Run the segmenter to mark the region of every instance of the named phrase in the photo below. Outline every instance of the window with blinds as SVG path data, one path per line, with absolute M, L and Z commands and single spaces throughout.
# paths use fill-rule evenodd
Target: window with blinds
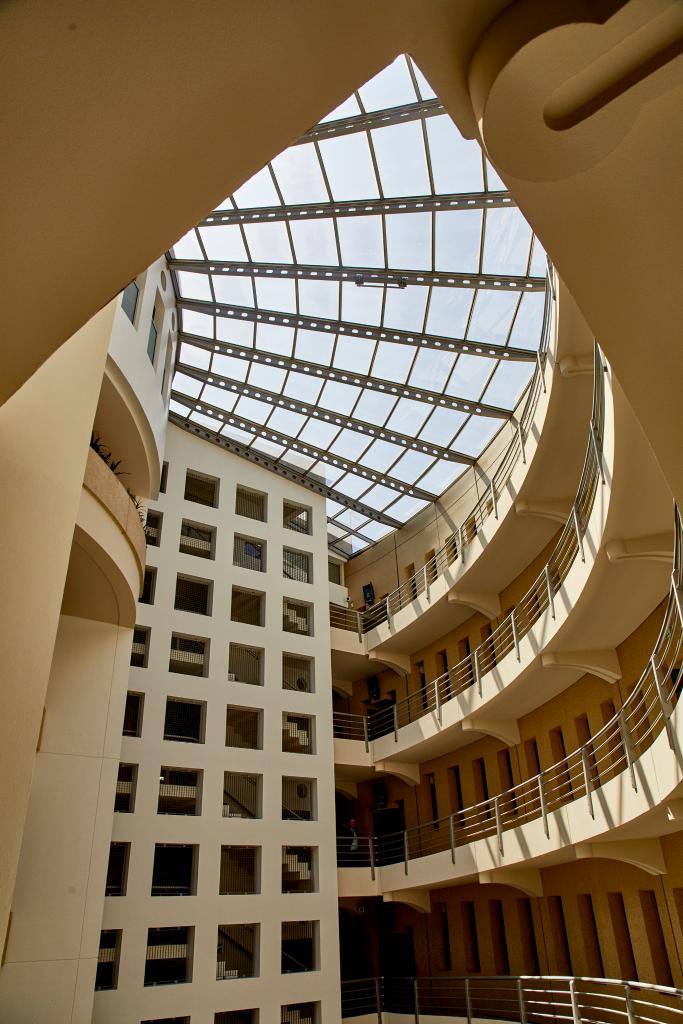
M 316 797 L 316 781 L 310 778 L 292 777 L 282 777 L 282 820 L 317 820 Z
M 305 692 L 314 692 L 314 659 L 283 653 L 282 660 L 282 685 L 283 689 Z
M 166 704 L 164 731 L 164 739 L 180 742 L 202 743 L 203 737 L 205 704 L 201 702 L 194 702 L 168 697 Z
M 214 559 L 214 549 L 215 529 L 184 520 L 181 525 L 181 532 L 179 546 L 180 552 L 189 554 L 199 557 L 210 559 Z
M 162 523 L 162 513 L 148 509 L 145 524 L 145 534 L 147 546 L 156 547 L 160 547 L 160 542 Z
M 239 644 L 230 643 L 229 650 L 228 682 L 235 681 L 255 685 L 263 685 L 263 649 Z
M 288 501 L 283 502 L 283 526 L 286 528 L 302 534 L 311 535 L 311 509 Z
M 267 521 L 266 516 L 266 495 L 237 485 L 236 492 L 235 513 L 244 517 L 263 522 Z
M 130 663 L 132 667 L 147 668 L 149 648 L 150 631 L 148 627 L 135 626 L 133 634 Z
M 264 572 L 266 568 L 266 546 L 263 541 L 239 535 L 235 535 L 234 539 L 233 558 L 233 565 L 261 572 Z
M 225 746 L 250 749 L 262 749 L 262 710 L 227 705 L 226 713 L 226 733 Z
M 235 1010 L 218 1012 L 214 1014 L 214 1024 L 258 1024 L 258 1009 L 242 1009 L 240 1010 Z
M 188 611 L 196 614 L 211 615 L 211 586 L 209 582 L 186 576 L 177 575 L 174 606 L 176 610 Z
M 233 587 L 231 599 L 231 621 L 260 626 L 264 625 L 265 594 L 237 587 Z
M 312 557 L 310 553 L 298 551 L 293 549 L 283 548 L 283 576 L 287 579 L 305 583 L 312 583 Z
M 157 813 L 162 814 L 188 815 L 193 816 L 200 814 L 201 808 L 201 784 L 202 772 L 198 770 L 162 766 L 159 775 L 159 787 Z
M 222 846 L 220 863 L 219 894 L 258 894 L 260 890 L 260 848 L 252 846 Z
M 281 1024 L 319 1024 L 319 1012 L 320 1004 L 317 1002 L 307 1002 L 303 1003 L 294 1003 L 281 1006 Z
M 317 966 L 317 921 L 283 921 L 281 925 L 281 970 L 283 974 L 311 971 L 315 970 Z
M 328 578 L 329 582 L 339 585 L 342 585 L 342 568 L 341 563 L 332 560 L 328 560 Z
M 258 961 L 259 927 L 258 923 L 219 925 L 217 939 L 217 958 L 216 979 L 221 980 L 238 978 L 257 977 L 259 972 Z
M 238 772 L 224 772 L 223 795 L 223 817 L 231 817 L 251 819 L 260 819 L 262 814 L 262 775 Z
M 202 474 L 192 470 L 187 470 L 184 493 L 184 499 L 207 506 L 214 507 L 218 507 L 218 479 Z
M 205 676 L 208 672 L 208 659 L 209 643 L 208 639 L 192 638 L 172 633 L 169 663 L 169 672 L 199 676 Z
M 137 770 L 138 766 L 134 764 L 120 763 L 119 766 L 116 786 L 114 808 L 114 812 L 133 813 L 135 806 L 136 787 L 137 779 Z
M 289 598 L 283 598 L 283 630 L 286 632 L 309 636 L 313 635 L 313 609 L 311 605 L 301 602 L 295 601 Z
M 314 754 L 314 721 L 313 717 L 284 712 L 282 720 L 282 752 L 309 754 Z

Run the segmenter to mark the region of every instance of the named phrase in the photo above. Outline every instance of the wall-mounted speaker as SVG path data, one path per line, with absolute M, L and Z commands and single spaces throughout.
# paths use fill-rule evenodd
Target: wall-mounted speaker
M 364 603 L 367 605 L 373 605 L 375 600 L 375 596 L 374 587 L 372 583 L 367 584 L 363 585 L 362 590 Z

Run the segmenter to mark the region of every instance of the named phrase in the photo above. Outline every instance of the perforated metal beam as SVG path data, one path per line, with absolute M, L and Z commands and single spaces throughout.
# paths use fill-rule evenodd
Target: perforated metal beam
M 319 123 L 310 129 L 298 140 L 297 145 L 355 133 L 439 115 L 445 112 L 438 98 L 384 109 L 379 111 L 360 114 L 323 123 Z
M 396 491 L 398 495 L 408 495 L 432 502 L 436 499 L 435 495 L 395 479 L 384 473 L 367 469 L 359 465 L 355 461 L 331 454 L 314 445 L 298 440 L 250 420 L 243 416 L 235 415 L 199 399 L 193 399 L 173 389 L 170 396 L 190 412 L 196 412 L 214 418 L 219 425 L 229 425 L 287 449 L 295 451 L 303 456 L 322 461 L 331 466 L 354 474 L 368 481 L 368 485 L 382 484 Z
M 225 388 L 225 391 L 262 401 L 271 406 L 285 409 L 336 427 L 340 430 L 348 428 L 371 438 L 389 442 L 409 450 L 415 451 L 450 462 L 471 466 L 477 462 L 474 458 L 435 444 L 425 442 L 386 427 L 381 427 L 351 416 L 344 416 L 297 399 L 272 392 L 266 389 L 228 378 L 214 372 L 210 373 L 211 381 L 207 372 L 179 363 L 175 368 L 203 384 L 210 383 Z
M 329 366 L 222 341 L 216 341 L 181 331 L 178 338 L 211 353 L 218 353 L 251 362 L 306 374 L 319 380 L 345 383 L 399 398 L 407 398 L 425 402 L 431 405 L 491 418 L 507 420 L 512 418 L 514 411 L 412 386 Z
M 307 476 L 293 468 L 275 461 L 264 453 L 253 451 L 234 440 L 184 418 L 174 411 L 169 411 L 169 420 L 182 429 L 211 442 L 255 464 L 259 465 L 308 489 L 338 503 L 371 519 L 395 529 L 400 528 L 402 523 L 342 494 L 313 477 Z
M 229 276 L 247 278 L 252 276 L 276 279 L 300 279 L 354 283 L 363 286 L 390 286 L 402 288 L 411 285 L 505 291 L 518 291 L 531 292 L 546 291 L 546 277 L 479 274 L 460 274 L 445 272 L 363 268 L 357 267 L 226 261 L 184 260 L 169 257 L 167 263 L 174 272 L 183 271 L 206 275 Z
M 517 205 L 509 192 L 504 191 L 415 196 L 411 197 L 323 203 L 300 205 L 216 210 L 201 221 L 197 227 L 212 227 L 220 225 L 238 225 L 256 223 L 266 223 L 366 216 L 373 215 L 391 215 L 409 212 L 442 212 L 513 207 Z
M 462 352 L 466 354 L 511 361 L 537 362 L 537 351 L 428 334 L 364 325 L 346 321 L 329 320 L 302 315 L 212 302 L 205 300 L 179 299 L 175 302 L 178 308 L 250 322 L 272 324 L 317 331 L 332 335 L 340 333 L 350 336 L 355 336 L 444 351 Z

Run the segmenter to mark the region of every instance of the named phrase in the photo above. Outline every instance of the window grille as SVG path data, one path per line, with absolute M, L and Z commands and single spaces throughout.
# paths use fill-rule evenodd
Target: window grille
M 285 501 L 283 505 L 283 526 L 288 529 L 292 530 L 299 533 L 310 535 L 311 531 L 311 511 L 307 508 L 294 503 Z
M 226 712 L 226 746 L 251 749 L 261 749 L 261 711 L 235 706 L 228 706 Z
M 313 659 L 286 654 L 282 655 L 282 683 L 283 689 L 305 692 L 313 692 L 314 687 L 313 678 Z
M 135 317 L 139 296 L 139 288 L 136 281 L 131 281 L 126 287 L 122 294 L 122 308 L 133 325 L 135 322 Z
M 195 676 L 206 676 L 208 667 L 208 641 L 190 638 L 172 634 L 169 664 L 169 672 L 187 674 Z
M 134 812 L 137 774 L 137 765 L 120 763 L 119 765 L 115 797 L 114 810 L 118 812 L 130 813 Z
M 196 847 L 185 844 L 155 844 L 151 891 L 151 896 L 168 896 L 191 895 L 194 890 L 194 868 Z
M 252 539 L 235 534 L 234 540 L 233 559 L 233 565 L 257 571 L 265 572 L 265 544 L 258 540 Z
M 141 1024 L 190 1024 L 190 1017 L 184 1016 L 182 1017 L 172 1017 L 148 1019 L 141 1022 Z
M 145 530 L 146 542 L 147 546 L 156 547 L 160 547 L 160 542 L 162 523 L 162 514 L 156 511 L 148 510 L 146 515 Z
M 263 653 L 262 649 L 230 643 L 229 652 L 228 681 L 236 681 L 253 685 L 262 685 L 263 679 L 262 671 Z
M 123 736 L 139 737 L 141 733 L 143 705 L 144 699 L 143 695 L 139 693 L 128 692 L 127 694 L 124 715 L 123 731 Z
M 143 668 L 147 666 L 148 657 L 149 637 L 150 632 L 148 628 L 135 626 L 134 628 L 130 662 L 131 666 Z
M 117 988 L 119 958 L 120 954 L 121 936 L 121 930 L 103 930 L 100 934 L 100 939 L 96 971 L 95 990 L 112 990 Z
M 210 559 L 214 558 L 213 549 L 214 529 L 207 527 L 199 526 L 183 520 L 181 527 L 181 533 L 179 547 L 180 552 Z
M 140 598 L 140 603 L 151 605 L 154 603 L 154 598 L 157 570 L 153 567 L 146 567 L 144 575 L 144 579 L 142 591 Z
M 316 891 L 316 882 L 314 874 L 314 851 L 312 847 L 288 846 L 282 846 L 282 893 L 307 893 Z
M 191 980 L 190 975 L 191 971 L 190 948 L 193 929 L 188 927 L 148 928 L 144 982 L 145 986 L 182 983 Z
M 258 1009 L 243 1009 L 241 1010 L 236 1010 L 219 1012 L 214 1014 L 214 1024 L 258 1024 Z
M 198 770 L 161 767 L 160 775 L 157 813 L 162 814 L 189 815 L 193 816 L 200 813 L 200 784 L 201 774 Z
M 159 487 L 160 493 L 165 493 L 167 488 L 168 472 L 169 464 L 167 461 L 163 461 L 160 479 L 160 485 Z
M 260 626 L 263 625 L 264 594 L 241 589 L 233 586 L 231 600 L 231 621 Z
M 210 615 L 210 584 L 193 578 L 178 576 L 176 582 L 175 601 L 174 606 L 176 610 L 181 610 L 204 615 Z
M 313 719 L 309 717 L 285 712 L 283 716 L 282 731 L 282 751 L 309 754 L 314 754 L 313 729 Z
M 298 551 L 291 549 L 283 548 L 283 576 L 288 579 L 306 583 L 312 583 L 311 557 L 310 553 Z
M 216 976 L 217 980 L 251 977 L 258 976 L 257 961 L 257 950 L 259 931 L 259 927 L 257 923 L 241 924 L 219 925 L 217 939 L 217 959 Z
M 236 490 L 235 514 L 263 522 L 266 522 L 266 495 L 238 486 Z
M 220 895 L 231 894 L 255 894 L 260 892 L 259 867 L 259 848 L 248 846 L 221 846 L 219 891 Z
M 315 969 L 315 958 L 316 922 L 310 921 L 283 921 L 281 927 L 282 942 L 281 949 L 281 970 L 283 974 L 310 971 Z
M 106 896 L 124 896 L 126 892 L 127 870 L 128 866 L 130 843 L 111 842 L 110 846 L 105 891 Z
M 315 809 L 315 780 L 309 778 L 289 777 L 282 777 L 282 820 L 316 820 Z
M 191 470 L 187 470 L 184 494 L 184 498 L 191 501 L 211 507 L 217 507 L 218 481 L 214 478 L 206 476 Z
M 198 743 L 203 742 L 202 730 L 203 722 L 203 703 L 186 701 L 167 697 L 164 728 L 164 740 Z
M 230 817 L 256 819 L 261 817 L 261 806 L 262 776 L 254 774 L 237 772 L 224 772 L 223 797 L 223 817 Z
M 318 1014 L 319 1003 L 311 1002 L 284 1005 L 281 1008 L 281 1024 L 318 1024 L 319 1012 Z
M 312 606 L 286 598 L 283 601 L 283 631 L 303 635 L 312 635 Z
M 331 560 L 328 560 L 328 578 L 329 582 L 340 585 L 342 585 L 342 580 L 341 563 L 335 562 Z

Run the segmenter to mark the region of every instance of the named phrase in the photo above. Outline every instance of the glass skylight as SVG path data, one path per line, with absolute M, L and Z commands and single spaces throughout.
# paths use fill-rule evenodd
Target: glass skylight
M 327 495 L 330 545 L 344 555 L 356 554 L 411 519 L 465 473 L 512 415 L 534 372 L 546 301 L 545 253 L 476 141 L 464 140 L 410 57 L 400 56 L 224 201 L 168 253 L 180 317 L 180 338 L 170 411 L 173 422 L 200 427 L 203 436 Z

